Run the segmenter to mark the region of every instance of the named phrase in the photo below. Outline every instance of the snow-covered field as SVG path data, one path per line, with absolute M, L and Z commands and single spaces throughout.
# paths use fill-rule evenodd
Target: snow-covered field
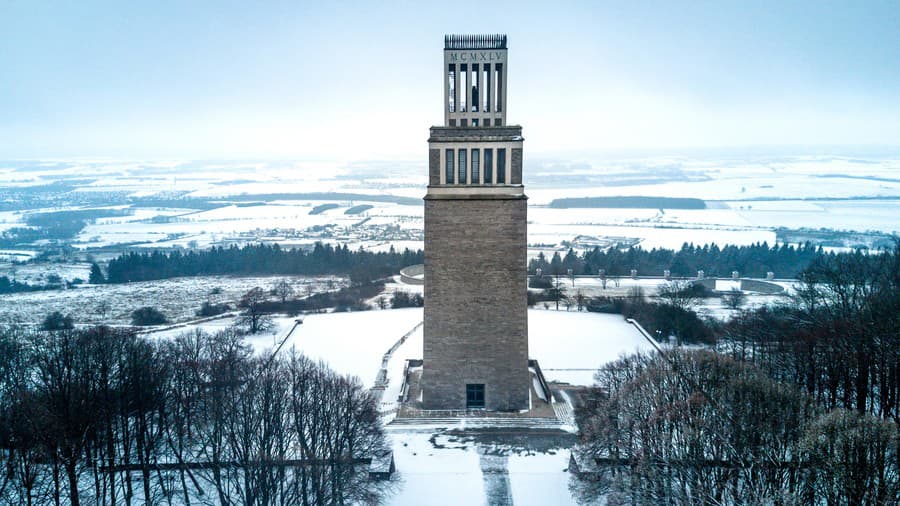
M 592 385 L 594 371 L 625 354 L 651 351 L 652 347 L 634 326 L 626 322 L 620 315 L 531 309 L 528 313 L 530 357 L 538 360 L 548 380 L 565 382 L 575 385 Z M 418 308 L 304 315 L 301 324 L 284 344 L 282 349 L 294 349 L 312 358 L 323 361 L 340 373 L 358 376 L 366 386 L 371 387 L 382 365 L 382 358 L 403 335 L 416 328 L 423 318 L 423 310 Z M 402 373 L 404 361 L 408 359 L 421 359 L 423 351 L 422 331 L 419 327 L 392 355 L 388 364 L 390 387 L 398 386 L 401 381 L 397 373 Z M 260 351 L 271 348 L 289 333 L 295 322 L 294 317 L 278 317 L 272 331 L 248 338 L 248 342 Z M 151 333 L 156 338 L 168 338 L 199 327 L 212 333 L 231 324 L 228 318 Z
M 424 228 L 422 206 L 371 201 L 372 208 L 360 214 L 344 214 L 348 209 L 361 201 L 283 201 L 247 207 L 228 204 L 213 210 L 178 214 L 176 210 L 162 209 L 148 213 L 168 218 L 164 221 L 147 218 L 147 210 L 137 209 L 135 216 L 102 219 L 85 227 L 73 243 L 79 249 L 107 247 L 118 244 L 134 244 L 151 247 L 207 247 L 214 244 L 240 243 L 261 240 L 286 244 L 302 239 L 347 243 L 354 249 L 361 246 L 367 249 L 421 247 Z M 558 244 L 574 241 L 579 236 L 635 238 L 643 248 L 679 248 L 684 242 L 746 245 L 758 242 L 776 243 L 775 229 L 779 227 L 846 230 L 894 233 L 900 229 L 895 217 L 899 206 L 897 200 L 853 200 L 849 201 L 733 201 L 720 203 L 722 207 L 699 210 L 599 209 L 554 209 L 531 204 L 529 211 L 528 244 Z M 309 214 L 314 207 L 326 203 L 340 206 L 319 214 Z M 560 195 L 572 197 L 574 189 Z
M 382 357 L 399 339 L 422 321 L 423 311 L 420 307 L 392 310 L 317 314 L 304 316 L 302 324 L 285 344 L 286 348 L 293 348 L 311 358 L 324 361 L 333 369 L 341 373 L 358 376 L 367 387 L 372 387 L 382 363 Z M 404 360 L 408 358 L 421 358 L 422 352 L 421 330 L 417 338 L 406 342 L 413 347 L 418 343 L 418 350 L 400 349 L 393 359 L 398 366 L 391 370 L 402 373 Z M 271 346 L 271 340 L 267 338 L 249 341 L 258 348 Z M 283 329 L 292 325 L 293 319 L 279 320 L 278 327 Z M 403 380 L 399 377 L 390 379 L 392 384 L 399 384 Z M 418 351 L 410 356 L 405 356 L 407 351 Z
M 603 365 L 613 361 L 623 355 L 652 351 L 652 346 L 633 325 L 626 322 L 621 315 L 543 310 L 530 310 L 528 314 L 529 334 L 529 354 L 532 359 L 537 359 L 548 381 L 566 382 L 575 385 L 593 385 L 593 373 Z
M 422 206 L 418 201 L 426 191 L 424 155 L 421 160 L 358 163 L 290 162 L 90 161 L 0 162 L 0 187 L 23 192 L 55 181 L 75 186 L 70 193 L 58 195 L 47 206 L 0 210 L 0 230 L 24 225 L 28 213 L 73 209 L 128 208 L 130 216 L 96 219 L 74 239 L 74 247 L 85 250 L 126 245 L 142 247 L 185 248 L 267 241 L 297 247 L 317 240 L 376 250 L 422 248 Z M 645 158 L 564 160 L 526 159 L 525 181 L 529 204 L 529 243 L 561 247 L 582 238 L 625 238 L 646 248 L 678 248 L 685 242 L 729 244 L 775 243 L 778 227 L 893 233 L 900 231 L 896 218 L 900 200 L 900 157 L 890 155 L 868 156 L 774 156 L 764 153 L 751 156 L 658 156 Z M 555 199 L 571 197 L 635 196 L 693 197 L 707 202 L 707 209 L 553 209 L 546 206 Z M 216 208 L 205 210 L 179 209 L 174 198 L 204 199 Z M 412 198 L 409 202 L 366 201 L 366 196 Z M 91 198 L 97 205 L 68 206 L 66 199 Z M 167 202 L 171 207 L 126 200 L 151 197 Z M 359 214 L 345 214 L 350 207 L 366 203 L 373 207 Z M 358 197 L 303 198 L 311 193 L 354 195 Z M 327 203 L 339 206 L 319 214 L 309 214 L 315 206 Z M 107 202 L 107 195 L 117 195 L 121 203 Z M 27 245 L 16 245 L 15 251 L 31 251 Z
M 51 312 L 58 311 L 64 314 L 71 314 L 76 324 L 97 324 L 130 325 L 132 312 L 140 307 L 149 306 L 158 308 L 170 321 L 177 322 L 195 318 L 195 312 L 205 300 L 215 304 L 230 303 L 233 307 L 245 292 L 258 286 L 268 291 L 279 279 L 287 279 L 297 294 L 310 293 L 338 288 L 347 284 L 344 278 L 327 277 L 263 276 L 259 277 L 209 276 L 207 277 L 183 278 L 109 285 L 81 285 L 71 289 L 16 293 L 0 295 L 0 323 L 38 324 Z
M 151 306 L 158 307 L 174 323 L 196 318 L 194 314 L 203 302 L 235 304 L 244 293 L 257 286 L 267 290 L 281 279 L 288 279 L 297 294 L 336 289 L 346 284 L 346 279 L 333 277 L 261 276 L 204 276 L 110 285 L 95 285 L 85 284 L 65 289 L 0 295 L 0 322 L 13 322 L 21 324 L 38 324 L 48 314 L 54 311 L 73 315 L 76 324 L 98 324 L 129 325 L 131 312 L 140 307 Z M 626 296 L 634 287 L 640 287 L 648 297 L 653 295 L 666 280 L 659 278 L 619 278 L 617 287 L 613 281 L 608 281 L 605 290 L 599 278 L 578 276 L 573 284 L 570 279 L 565 280 L 566 293 L 572 296 L 579 292 L 587 296 Z M 88 279 L 90 265 L 85 263 L 53 263 L 49 264 L 12 264 L 4 274 L 32 284 L 44 284 L 55 274 L 63 280 Z M 725 308 L 719 298 L 702 299 L 697 310 L 702 314 L 725 319 L 734 312 Z M 749 308 L 786 301 L 785 297 L 748 294 L 744 307 Z M 385 284 L 385 296 L 388 300 L 396 290 L 422 294 L 423 286 L 394 282 Z M 783 283 L 790 293 L 791 284 Z M 368 303 L 378 306 L 374 299 Z

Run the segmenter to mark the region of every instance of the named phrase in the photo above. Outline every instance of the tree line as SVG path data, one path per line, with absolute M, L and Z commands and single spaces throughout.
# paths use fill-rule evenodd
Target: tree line
M 676 351 L 628 357 L 604 366 L 596 375 L 596 384 L 577 413 L 581 443 L 574 451 L 581 465 L 572 489 L 585 503 L 603 496 L 608 504 L 694 505 L 699 504 L 803 505 L 830 504 L 876 505 L 897 504 L 900 499 L 900 469 L 897 423 L 872 415 L 844 409 L 825 409 L 796 387 L 776 381 L 754 366 L 707 350 Z M 585 461 L 597 468 L 589 473 Z
M 99 218 L 130 215 L 132 211 L 125 209 L 92 209 L 90 210 L 75 210 L 28 214 L 25 219 L 27 227 L 14 227 L 0 232 L 0 247 L 8 248 L 43 240 L 61 241 L 73 238 L 88 224 Z
M 235 331 L 209 334 L 198 331 L 172 339 L 150 340 L 128 330 L 105 327 L 44 332 L 6 327 L 0 330 L 0 504 L 236 504 L 248 505 L 372 503 L 384 490 L 368 479 L 366 460 L 387 450 L 374 399 L 357 378 L 344 377 L 294 352 L 255 354 Z
M 603 208 L 626 209 L 670 209 L 706 209 L 706 203 L 702 199 L 669 197 L 637 196 L 600 196 L 596 197 L 560 198 L 552 200 L 548 207 L 557 209 L 580 208 Z
M 14 279 L 11 280 L 8 276 L 0 276 L 0 294 L 14 293 L 32 291 L 37 291 L 47 289 L 47 287 L 40 285 L 33 285 L 20 282 Z M 54 289 L 59 287 L 57 284 Z
M 401 268 L 423 262 L 425 257 L 421 250 L 413 252 L 407 249 L 398 253 L 392 249 L 386 252 L 373 252 L 360 249 L 353 252 L 346 245 L 334 246 L 317 242 L 311 250 L 285 249 L 276 244 L 267 246 L 263 244 L 225 247 L 214 247 L 208 250 L 183 252 L 179 251 L 143 253 L 133 252 L 121 255 L 108 263 L 106 275 L 95 278 L 92 274 L 92 282 L 120 283 L 163 279 L 182 276 L 275 274 L 296 275 L 317 275 L 334 274 L 349 275 L 352 281 L 362 283 L 397 273 Z
M 808 243 L 797 246 L 791 245 L 769 245 L 764 242 L 746 246 L 726 246 L 721 248 L 715 244 L 701 246 L 685 243 L 679 250 L 661 249 L 644 250 L 638 246 L 623 250 L 616 248 L 603 249 L 597 248 L 578 254 L 571 248 L 564 256 L 556 252 L 549 261 L 542 252 L 529 262 L 528 270 L 531 275 L 541 268 L 542 274 L 565 275 L 571 269 L 574 275 L 598 275 L 601 268 L 607 276 L 628 276 L 633 268 L 641 276 L 662 276 L 667 269 L 673 277 L 695 277 L 700 269 L 709 277 L 730 277 L 733 271 L 738 271 L 741 275 L 751 277 L 765 277 L 769 271 L 781 278 L 794 278 L 815 261 L 836 256 Z
M 802 285 L 795 305 L 744 312 L 725 326 L 721 332 L 720 347 L 738 359 L 752 363 L 777 380 L 795 384 L 826 408 L 840 407 L 891 419 L 900 424 L 900 292 L 900 243 L 893 251 L 878 255 L 867 255 L 860 252 L 822 258 L 801 274 Z
M 602 368 L 577 413 L 581 443 L 575 454 L 598 468 L 574 481 L 575 489 L 586 499 L 604 496 L 611 502 L 642 504 L 897 504 L 900 500 L 900 300 L 900 242 L 892 250 L 873 255 L 859 252 L 819 257 L 799 275 L 802 283 L 793 304 L 745 311 L 724 325 L 708 325 L 718 342 L 706 351 L 665 350 L 654 355 L 626 357 Z

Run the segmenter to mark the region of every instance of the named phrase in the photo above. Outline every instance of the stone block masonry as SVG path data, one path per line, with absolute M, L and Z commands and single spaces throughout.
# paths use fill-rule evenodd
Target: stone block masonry
M 519 410 L 529 408 L 530 375 L 528 369 L 526 259 L 526 199 L 523 194 L 483 196 L 469 194 L 464 196 L 427 196 L 425 200 L 425 340 L 423 378 L 423 408 L 428 409 L 463 409 L 466 405 L 466 384 L 485 384 L 485 410 Z
M 441 158 L 440 149 L 429 149 L 429 185 L 435 185 L 440 184 L 441 167 L 440 166 Z

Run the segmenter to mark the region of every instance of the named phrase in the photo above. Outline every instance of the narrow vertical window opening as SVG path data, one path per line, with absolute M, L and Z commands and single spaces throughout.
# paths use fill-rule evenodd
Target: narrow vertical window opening
M 459 87 L 460 91 L 459 98 L 459 106 L 458 110 L 461 112 L 466 112 L 467 108 L 467 95 L 468 77 L 468 73 L 467 64 L 460 64 L 459 83 Z
M 502 112 L 502 106 L 503 84 L 503 64 L 499 62 L 496 66 L 497 87 L 496 89 L 495 112 Z
M 445 149 L 445 180 L 446 184 L 454 184 L 454 149 Z
M 489 113 L 492 109 L 491 104 L 491 99 L 492 93 L 491 84 L 492 80 L 491 77 L 490 64 L 485 64 L 483 71 L 483 86 L 485 90 L 484 95 L 484 111 Z
M 500 183 L 505 184 L 506 180 L 506 149 L 502 148 L 497 150 L 497 182 Z
M 448 73 L 448 112 L 455 112 L 456 104 L 456 64 L 449 64 Z
M 480 175 L 480 149 L 472 149 L 471 154 L 471 161 L 472 169 L 471 184 L 478 184 L 481 182 Z
M 493 149 L 484 149 L 484 175 L 484 180 L 485 184 L 489 184 L 493 183 Z
M 467 184 L 467 166 L 466 149 L 459 149 L 457 154 L 458 156 L 458 184 Z
M 471 86 L 472 90 L 471 97 L 471 112 L 478 112 L 480 103 L 480 75 L 479 64 L 472 64 L 472 81 Z M 474 122 L 472 126 L 478 126 Z

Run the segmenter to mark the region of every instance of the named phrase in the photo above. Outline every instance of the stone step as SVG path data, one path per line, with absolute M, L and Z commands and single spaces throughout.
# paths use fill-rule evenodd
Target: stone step
M 576 425 L 574 414 L 570 405 L 566 402 L 554 402 L 552 406 L 557 419 L 561 423 L 572 426 Z
M 479 428 L 502 427 L 539 428 L 558 429 L 562 425 L 559 419 L 547 417 L 531 418 L 501 418 L 481 417 L 473 418 L 451 417 L 422 417 L 420 418 L 396 418 L 386 426 L 389 427 L 418 426 L 441 427 L 475 427 Z
M 556 416 L 560 421 L 568 426 L 570 430 L 575 430 L 577 427 L 575 412 L 572 401 L 568 394 L 565 390 L 556 390 L 554 393 L 554 401 L 552 404 L 553 409 Z

